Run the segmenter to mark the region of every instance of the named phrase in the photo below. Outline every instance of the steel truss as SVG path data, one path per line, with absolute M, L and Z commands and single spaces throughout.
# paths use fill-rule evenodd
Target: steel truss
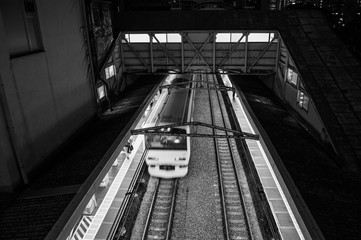
M 131 135 L 158 135 L 177 136 L 196 137 L 219 138 L 231 138 L 246 139 L 259 140 L 259 135 L 236 130 L 230 129 L 209 124 L 200 122 L 184 122 L 182 123 L 172 124 L 160 126 L 131 130 Z M 198 126 L 224 131 L 231 134 L 207 134 L 197 133 Z M 191 126 L 191 133 L 172 133 L 163 130 L 169 128 L 173 128 L 180 127 L 183 126 Z
M 266 42 L 257 42 L 249 40 L 249 36 L 260 31 L 232 31 L 226 32 L 232 34 L 242 34 L 236 41 L 224 42 L 216 42 L 217 34 L 221 34 L 225 31 L 212 31 L 189 31 L 171 32 L 178 33 L 181 37 L 181 42 L 162 42 L 157 36 L 158 32 L 121 32 L 119 43 L 121 51 L 118 61 L 122 64 L 122 72 L 153 73 L 157 73 L 157 70 L 177 70 L 181 73 L 191 73 L 199 69 L 211 73 L 216 73 L 221 69 L 241 74 L 270 74 L 274 73 L 279 50 L 278 35 L 278 31 L 266 31 L 265 34 L 273 34 L 273 38 Z M 132 42 L 127 40 L 125 34 L 148 34 L 150 42 Z

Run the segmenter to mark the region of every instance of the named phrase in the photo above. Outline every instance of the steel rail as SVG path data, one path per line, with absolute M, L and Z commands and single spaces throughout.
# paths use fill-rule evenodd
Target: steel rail
M 244 198 L 243 199 L 244 193 L 242 188 L 240 185 L 240 180 L 239 175 L 236 169 L 236 167 L 234 155 L 229 138 L 227 138 L 228 145 L 234 170 L 236 181 L 237 186 L 239 191 L 241 200 L 242 200 L 242 205 L 241 203 L 244 212 L 245 220 L 247 224 L 248 230 L 248 234 L 251 240 L 253 240 L 254 239 L 251 231 L 250 218 L 248 212 L 246 208 L 246 204 Z M 217 96 L 220 106 L 220 110 L 222 114 L 221 114 L 224 125 L 225 125 L 224 112 L 222 107 L 221 106 L 221 102 L 219 94 L 217 92 Z M 217 77 L 215 80 L 217 81 Z M 227 131 L 226 134 L 227 136 Z
M 228 240 L 230 239 L 228 226 L 227 213 L 225 201 L 225 197 L 221 171 L 220 161 L 218 151 L 218 144 L 216 139 L 214 139 L 215 151 L 217 163 L 218 178 L 219 184 L 220 195 L 222 208 L 223 216 L 223 222 L 225 227 L 223 228 L 226 239 Z M 214 125 L 214 117 L 213 106 L 211 98 L 211 94 L 209 90 L 208 91 L 209 101 L 212 125 Z M 213 135 L 216 135 L 215 130 L 214 128 L 213 131 Z M 208 77 L 207 80 L 206 84 L 208 85 Z
M 142 236 L 141 240 L 145 240 L 146 239 L 146 235 L 148 231 L 148 229 L 150 225 L 151 218 L 154 208 L 154 207 L 158 192 L 160 183 L 159 184 L 159 180 L 156 186 L 155 192 L 152 199 L 149 212 L 148 213 L 145 225 Z
M 244 140 L 240 139 L 240 144 L 236 144 L 240 146 L 241 150 L 244 154 L 246 162 L 246 166 L 248 166 L 250 174 L 249 175 L 249 179 L 255 184 L 256 188 L 251 190 L 252 191 L 256 194 L 258 194 L 260 199 L 261 199 L 261 206 L 273 237 L 276 240 L 280 240 L 282 239 L 279 232 L 269 205 L 268 204 L 264 190 L 260 181 L 250 153 L 248 149 L 247 144 Z M 231 110 L 232 119 L 234 119 L 235 128 L 239 130 L 241 130 L 240 124 L 238 122 L 235 112 L 233 108 L 229 109 Z M 230 99 L 226 97 L 225 100 L 228 104 L 231 104 Z M 217 75 L 217 78 L 218 82 L 222 82 L 222 81 Z
M 167 229 L 166 240 L 169 240 L 170 238 L 171 229 L 172 225 L 172 221 L 174 213 L 176 196 L 178 181 L 178 179 L 176 179 L 174 183 L 174 187 L 173 190 L 171 206 L 169 218 Z
M 157 184 L 156 189 L 151 202 L 150 209 L 148 213 L 144 229 L 142 236 L 142 240 L 148 239 L 148 234 L 152 221 L 152 217 L 155 210 L 154 209 L 155 206 L 158 198 L 160 186 L 161 186 L 163 180 L 159 178 L 159 182 Z M 168 240 L 170 239 L 172 223 L 174 212 L 175 201 L 177 189 L 178 179 L 174 179 L 172 185 L 173 186 L 172 193 L 171 206 L 170 206 L 168 218 L 166 231 L 164 240 Z

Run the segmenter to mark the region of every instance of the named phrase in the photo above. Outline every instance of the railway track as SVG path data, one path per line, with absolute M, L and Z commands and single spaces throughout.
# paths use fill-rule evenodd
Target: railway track
M 214 141 L 217 158 L 217 167 L 218 173 L 221 209 L 223 214 L 222 219 L 224 227 L 224 239 L 253 239 L 251 231 L 250 222 L 242 195 L 243 195 L 242 189 L 239 183 L 239 179 L 235 167 L 233 153 L 233 148 L 235 145 L 234 139 L 216 138 Z M 225 120 L 221 102 L 222 98 L 219 92 L 207 90 L 209 91 L 209 100 L 211 112 L 212 124 L 221 127 L 227 127 Z M 207 75 L 207 83 L 216 83 L 213 75 Z M 228 133 L 218 130 L 213 130 L 215 134 L 226 134 Z
M 147 240 L 160 239 L 164 239 L 166 240 L 170 238 L 171 231 L 171 227 L 173 216 L 175 201 L 178 179 L 159 179 L 156 189 L 156 191 L 153 197 L 150 209 L 145 226 L 142 238 L 142 240 L 149 239 Z

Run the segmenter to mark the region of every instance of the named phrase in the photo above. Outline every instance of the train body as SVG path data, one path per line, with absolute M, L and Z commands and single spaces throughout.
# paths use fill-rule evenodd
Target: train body
M 142 128 L 156 127 L 160 127 L 160 131 L 164 132 L 164 134 L 154 135 L 144 135 L 144 146 L 147 150 L 146 163 L 148 166 L 148 171 L 151 176 L 162 178 L 176 178 L 183 177 L 187 174 L 190 155 L 190 138 L 186 136 L 180 136 L 176 134 L 190 133 L 189 126 L 179 126 L 171 128 L 166 127 L 162 128 L 162 126 L 173 124 L 178 124 L 184 122 L 190 122 L 192 116 L 194 92 L 191 87 L 192 87 L 191 79 L 192 75 L 177 75 L 166 83 L 177 87 L 163 88 L 158 99 L 146 121 Z M 171 133 L 174 135 L 168 135 L 165 133 Z

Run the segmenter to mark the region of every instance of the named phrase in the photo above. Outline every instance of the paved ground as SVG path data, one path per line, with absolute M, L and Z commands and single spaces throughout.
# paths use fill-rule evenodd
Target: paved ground
M 237 83 L 245 94 L 249 104 L 272 142 L 281 158 L 283 163 L 287 169 L 326 239 L 360 239 L 361 233 L 361 195 L 360 191 L 361 187 L 361 175 L 357 173 L 345 171 L 338 167 L 337 160 L 334 156 L 326 151 L 324 146 L 320 145 L 285 109 L 273 96 L 271 92 L 255 77 L 250 76 L 248 77 L 232 77 Z

